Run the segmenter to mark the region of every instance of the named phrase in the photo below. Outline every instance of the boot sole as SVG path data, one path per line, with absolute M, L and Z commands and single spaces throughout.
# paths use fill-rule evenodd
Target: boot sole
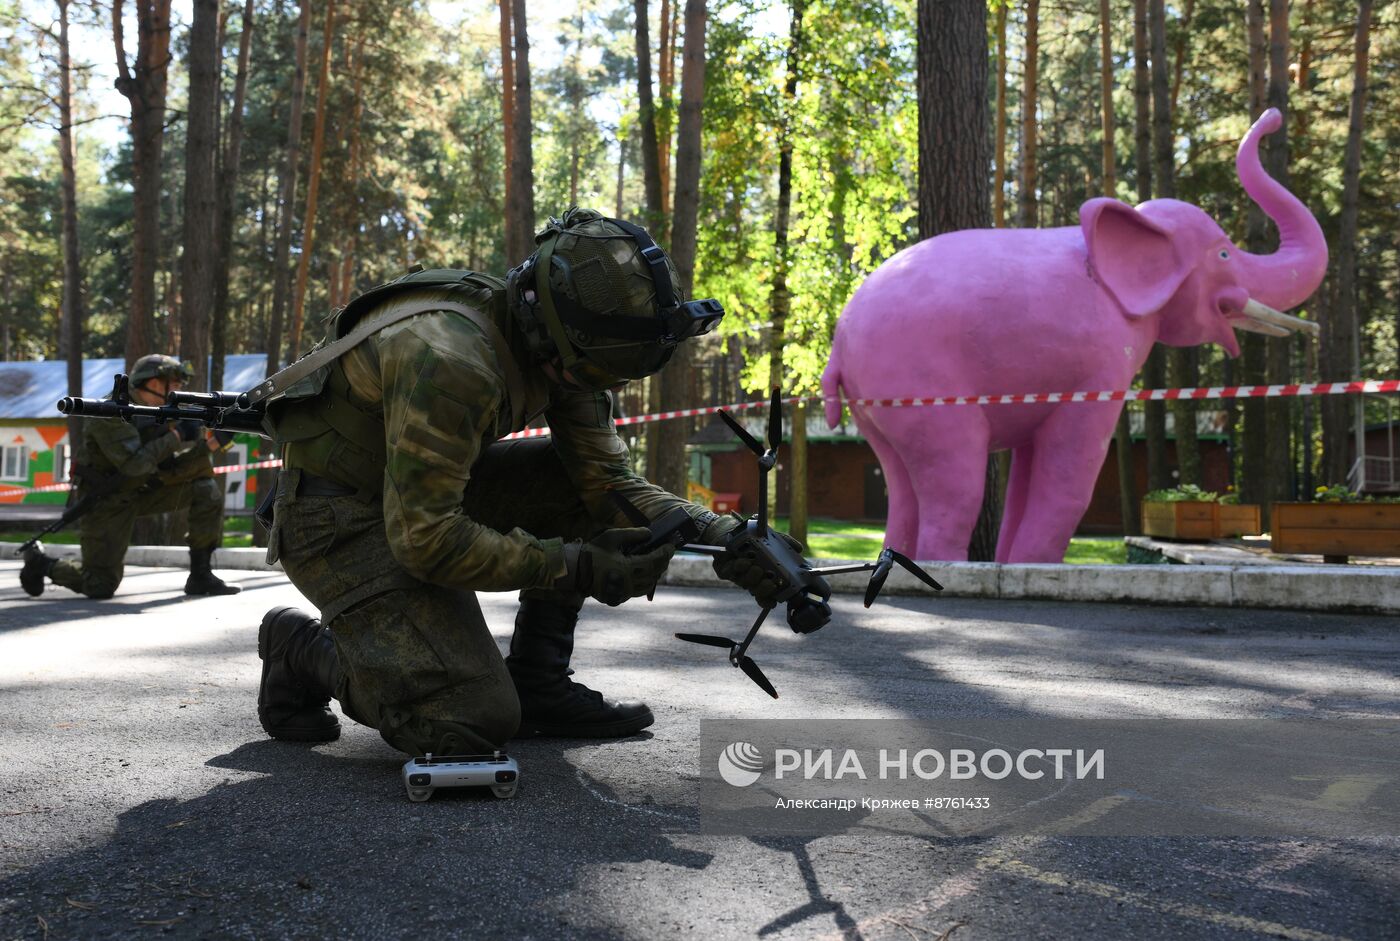
M 318 729 L 292 729 L 271 727 L 259 716 L 260 724 L 268 736 L 276 740 L 298 742 L 314 742 L 319 743 L 335 741 L 340 737 L 341 729 L 338 721 L 336 725 Z
M 652 725 L 655 720 L 654 715 L 648 710 L 645 714 L 628 719 L 605 723 L 587 723 L 565 724 L 542 722 L 532 722 L 527 718 L 522 720 L 516 737 L 585 738 L 591 739 L 604 738 L 620 738 L 635 734 Z

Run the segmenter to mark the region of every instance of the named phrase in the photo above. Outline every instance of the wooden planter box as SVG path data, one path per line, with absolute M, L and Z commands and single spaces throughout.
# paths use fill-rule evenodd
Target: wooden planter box
M 1352 555 L 1375 556 L 1400 556 L 1400 504 L 1334 503 L 1274 503 L 1272 507 L 1271 549 L 1275 552 L 1320 554 L 1332 557 L 1344 557 Z
M 1145 535 L 1162 538 L 1190 540 L 1206 540 L 1215 538 L 1218 530 L 1218 504 L 1211 502 L 1185 501 L 1168 502 L 1143 501 L 1141 505 L 1142 526 Z
M 1217 538 L 1227 538 L 1239 536 L 1254 536 L 1262 534 L 1261 507 L 1256 504 L 1218 504 L 1218 523 Z

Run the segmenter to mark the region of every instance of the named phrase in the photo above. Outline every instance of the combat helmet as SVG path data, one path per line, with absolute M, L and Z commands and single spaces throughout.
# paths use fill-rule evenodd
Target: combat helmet
M 530 348 L 541 361 L 558 361 L 577 386 L 598 391 L 653 374 L 666 365 L 679 341 L 709 332 L 725 314 L 717 300 L 682 301 L 678 275 L 670 259 L 642 227 L 592 210 L 572 208 L 560 219 L 553 219 L 534 237 L 538 249 L 508 275 L 507 283 L 512 313 Z
M 187 382 L 193 377 L 193 371 L 189 364 L 183 363 L 174 357 L 163 354 L 148 354 L 135 361 L 127 379 L 132 387 L 140 387 L 147 381 L 157 378 Z

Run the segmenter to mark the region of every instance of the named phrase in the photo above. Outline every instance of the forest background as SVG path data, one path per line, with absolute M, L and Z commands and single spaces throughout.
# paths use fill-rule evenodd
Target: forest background
M 1153 355 L 1138 382 L 1147 387 L 1400 377 L 1400 109 L 1397 104 L 1400 3 L 1369 0 L 1020 0 L 1016 2 L 809 0 L 578 0 L 430 0 L 0 0 L 0 360 L 121 356 L 165 349 L 202 366 L 197 386 L 219 388 L 225 354 L 270 351 L 270 368 L 295 358 L 321 337 L 321 318 L 358 292 L 420 263 L 502 273 L 528 253 L 537 224 L 577 203 L 643 221 L 672 252 L 691 295 L 718 297 L 729 312 L 719 332 L 694 344 L 659 377 L 627 387 L 619 404 L 627 414 L 756 398 L 775 383 L 794 394 L 815 392 L 837 316 L 861 279 L 901 247 L 954 227 L 1076 225 L 1079 204 L 1105 192 L 1132 203 L 1167 194 L 1202 206 L 1241 246 L 1268 252 L 1277 234 L 1242 192 L 1232 168 L 1237 141 L 1267 105 L 1286 112 L 1287 141 L 1271 138 L 1264 161 L 1319 217 L 1333 254 L 1329 278 L 1296 314 L 1323 322 L 1322 341 L 1249 335 L 1237 361 L 1213 347 Z M 1355 402 L 1336 397 L 1222 403 L 1241 497 L 1266 502 L 1344 481 Z M 1145 405 L 1150 487 L 1200 481 L 1193 403 L 1176 404 L 1174 460 L 1166 448 L 1165 405 Z M 689 421 L 646 425 L 636 455 L 653 480 L 684 492 Z M 974 558 L 990 553 L 996 501 L 989 500 Z M 805 517 L 801 486 L 794 488 L 794 531 Z

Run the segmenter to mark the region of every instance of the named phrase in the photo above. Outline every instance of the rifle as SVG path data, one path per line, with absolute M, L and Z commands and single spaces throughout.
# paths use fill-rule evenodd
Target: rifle
M 133 423 L 183 421 L 195 421 L 213 429 L 222 449 L 232 444 L 234 431 L 270 437 L 261 425 L 265 407 L 261 403 L 247 408 L 238 407 L 240 393 L 224 392 L 203 393 L 178 391 L 169 394 L 164 405 L 148 406 L 132 403 L 127 374 L 116 374 L 111 395 L 105 399 L 87 399 L 79 397 L 63 397 L 57 404 L 57 410 L 66 415 L 101 418 L 114 418 Z
M 66 507 L 60 518 L 43 529 L 20 546 L 17 552 L 17 557 L 21 556 L 40 541 L 43 537 L 66 527 L 92 509 L 99 499 L 117 490 L 121 482 L 121 475 L 115 474 L 102 477 L 92 474 L 82 474 L 88 482 L 83 497 Z

